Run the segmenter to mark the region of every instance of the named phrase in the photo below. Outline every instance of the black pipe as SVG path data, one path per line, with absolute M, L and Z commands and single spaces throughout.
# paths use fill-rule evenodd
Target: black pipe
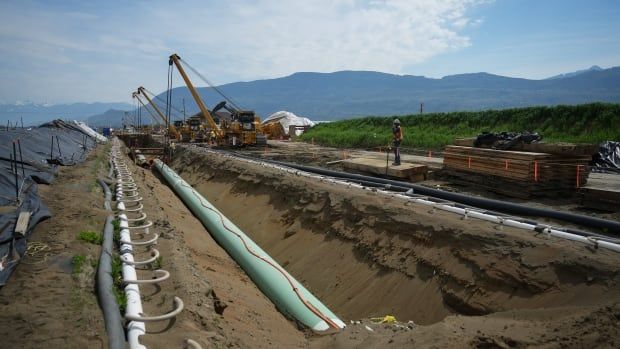
M 112 195 L 110 190 L 106 182 L 100 177 L 97 180 L 98 182 L 101 186 L 104 192 L 104 197 L 105 195 L 104 202 L 104 208 L 109 211 L 111 211 L 110 200 L 111 202 Z
M 434 197 L 414 194 L 412 189 L 405 186 L 386 184 L 374 181 L 354 179 L 347 179 L 350 181 L 367 187 L 378 188 L 385 190 L 403 193 L 408 196 L 413 197 L 417 197 L 422 196 L 428 200 L 439 203 L 443 203 L 445 201 L 438 200 Z M 478 212 L 499 217 L 511 219 L 519 222 L 536 226 L 543 226 L 539 222 L 519 217 L 512 217 L 503 213 L 491 210 L 479 210 Z M 595 233 L 572 229 L 558 228 L 558 229 L 575 235 L 596 237 L 603 238 L 609 238 L 609 236 Z M 452 203 L 455 208 L 466 209 L 479 208 L 471 206 L 457 203 Z
M 62 158 L 62 154 L 61 149 L 59 143 L 60 143 L 58 137 L 59 136 L 55 136 L 56 138 L 56 142 L 59 154 L 59 157 Z
M 605 230 L 615 236 L 620 236 L 620 222 L 571 213 L 552 210 L 548 209 L 528 207 L 523 205 L 497 200 L 470 196 L 463 194 L 445 191 L 426 187 L 410 183 L 391 180 L 355 174 L 346 173 L 315 167 L 270 160 L 262 160 L 275 164 L 318 174 L 335 177 L 370 181 L 397 186 L 402 186 L 413 190 L 414 193 L 421 194 L 476 207 L 486 209 L 512 214 L 521 215 L 543 217 L 560 220 L 586 226 Z
M 25 180 L 25 177 L 26 179 L 25 172 L 23 158 L 22 152 L 20 139 L 18 138 L 17 140 L 19 152 L 21 165 L 22 170 L 22 174 Z
M 9 155 L 9 161 L 11 173 L 15 172 L 14 171 L 13 167 L 13 163 L 14 161 L 13 160 L 12 153 L 9 153 L 10 157 Z
M 53 161 L 53 149 L 54 141 L 54 137 L 52 134 L 51 139 L 51 144 L 50 157 L 50 161 Z
M 13 141 L 13 150 L 14 168 L 15 184 L 16 196 L 16 200 L 19 200 L 19 183 L 18 179 L 17 160 L 16 158 L 17 154 L 16 147 L 16 143 L 17 142 Z
M 108 348 L 115 349 L 123 349 L 126 347 L 123 323 L 118 304 L 113 292 L 114 283 L 112 275 L 112 262 L 113 240 L 114 229 L 112 222 L 114 219 L 114 215 L 109 215 L 106 220 L 104 228 L 101 253 L 97 271 L 97 293 L 100 305 L 102 309 L 108 340 Z

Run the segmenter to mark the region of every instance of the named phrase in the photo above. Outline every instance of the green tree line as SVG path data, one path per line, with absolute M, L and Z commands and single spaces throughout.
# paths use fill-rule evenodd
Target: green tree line
M 483 132 L 521 132 L 525 131 L 538 132 L 546 142 L 597 143 L 607 140 L 620 141 L 620 104 L 593 103 L 573 106 L 562 105 L 549 107 L 534 107 L 466 112 L 435 113 L 384 117 L 372 116 L 319 124 L 313 127 L 301 136 L 302 140 L 308 142 L 313 140 L 318 144 L 336 147 L 367 148 L 385 146 L 391 142 L 391 131 L 392 121 L 396 118 L 400 119 L 404 132 L 403 147 L 425 149 L 439 149 L 448 144 L 452 144 L 455 138 L 474 137 Z

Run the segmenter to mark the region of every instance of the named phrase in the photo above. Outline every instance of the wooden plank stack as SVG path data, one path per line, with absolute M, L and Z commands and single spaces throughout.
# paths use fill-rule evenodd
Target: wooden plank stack
M 586 155 L 561 156 L 556 154 L 518 151 L 510 151 L 460 146 L 446 146 L 444 153 L 444 172 L 458 182 L 472 183 L 494 192 L 518 198 L 529 198 L 533 196 L 544 196 L 571 195 L 579 188 L 585 185 L 588 175 L 588 162 L 592 156 Z
M 386 164 L 385 160 L 370 158 L 355 158 L 351 159 L 342 160 L 343 167 L 346 171 L 351 172 L 384 176 L 408 180 L 414 182 L 424 181 L 429 168 L 425 165 L 408 163 L 403 163 L 398 166 L 394 166 L 390 163 Z
M 590 173 L 587 184 L 580 191 L 582 196 L 581 204 L 587 207 L 605 211 L 616 212 L 620 212 L 620 175 L 615 174 L 597 173 Z

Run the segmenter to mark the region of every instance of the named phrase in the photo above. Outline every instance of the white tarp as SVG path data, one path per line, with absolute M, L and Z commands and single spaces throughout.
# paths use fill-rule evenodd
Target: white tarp
M 90 136 L 96 139 L 100 142 L 106 142 L 107 138 L 95 131 L 86 124 L 83 122 L 78 121 L 74 120 L 73 122 L 79 127 L 86 133 Z
M 279 111 L 272 114 L 263 121 L 262 120 L 262 124 L 272 123 L 275 122 L 279 122 L 282 126 L 286 135 L 288 135 L 289 131 L 289 126 L 293 125 L 298 126 L 314 126 L 314 122 L 307 118 L 298 116 L 293 113 L 286 111 Z M 300 130 L 296 130 L 296 135 L 299 135 L 304 131 Z

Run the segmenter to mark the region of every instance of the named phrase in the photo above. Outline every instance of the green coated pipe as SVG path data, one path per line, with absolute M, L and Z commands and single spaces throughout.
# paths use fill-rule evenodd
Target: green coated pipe
M 190 209 L 200 220 L 217 242 L 228 252 L 253 280 L 261 290 L 276 306 L 284 314 L 294 318 L 306 326 L 317 332 L 343 329 L 345 324 L 266 253 L 201 195 L 165 164 L 159 160 L 155 160 L 155 166 L 178 195 Z

